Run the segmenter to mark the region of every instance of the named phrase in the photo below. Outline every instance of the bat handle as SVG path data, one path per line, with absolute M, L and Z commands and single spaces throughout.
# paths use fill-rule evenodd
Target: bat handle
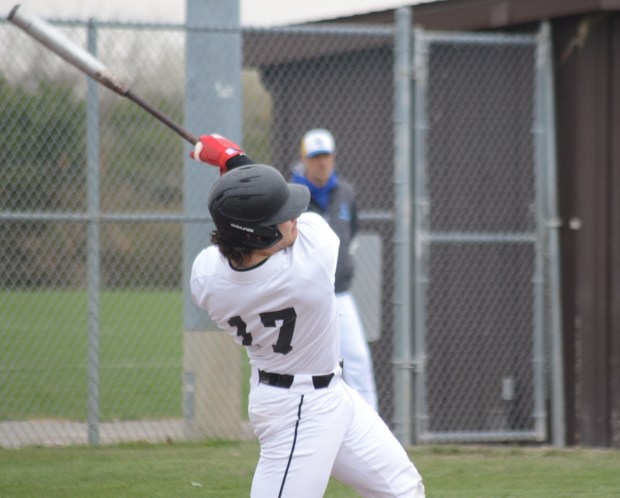
M 132 90 L 127 90 L 124 94 L 124 96 L 130 99 L 159 120 L 161 121 L 191 144 L 194 145 L 198 142 L 198 138 L 174 122 L 164 114 L 155 109 L 145 101 L 130 91 Z

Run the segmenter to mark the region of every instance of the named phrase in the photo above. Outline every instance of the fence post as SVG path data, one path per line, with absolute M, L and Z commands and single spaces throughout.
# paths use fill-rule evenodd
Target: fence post
M 213 224 L 192 222 L 185 225 L 183 286 L 184 292 L 184 411 L 186 435 L 189 439 L 209 438 L 228 439 L 239 439 L 241 428 L 241 351 L 231 338 L 211 321 L 205 312 L 194 305 L 189 287 L 191 267 L 194 259 L 201 250 L 209 244 L 209 235 L 213 228 Z M 218 133 L 241 143 L 241 78 L 242 56 L 238 1 L 187 0 L 186 71 L 185 127 L 197 135 Z M 218 176 L 218 170 L 190 159 L 186 148 L 184 160 L 184 213 L 189 220 L 208 216 L 207 200 L 210 189 Z
M 552 438 L 552 444 L 557 447 L 566 447 L 566 434 L 563 355 L 562 326 L 560 297 L 561 293 L 559 231 L 561 224 L 557 210 L 557 178 L 556 135 L 553 72 L 552 41 L 550 22 L 546 21 L 541 25 L 543 74 L 544 85 L 543 90 L 545 110 L 544 108 L 546 135 L 546 185 L 547 191 L 545 196 L 546 204 L 546 216 L 548 244 L 548 274 L 550 301 L 551 364 Z
M 411 180 L 410 176 L 411 158 L 411 8 L 403 7 L 396 11 L 394 71 L 394 160 L 395 222 L 394 245 L 396 271 L 394 285 L 394 348 L 393 352 L 395 413 L 393 423 L 395 435 L 404 446 L 410 445 L 412 441 L 411 429 L 412 397 L 411 314 L 411 232 Z
M 534 403 L 533 412 L 534 430 L 538 439 L 543 440 L 547 438 L 547 427 L 545 399 L 545 347 L 544 343 L 545 327 L 545 264 L 544 257 L 547 231 L 545 209 L 546 183 L 545 172 L 547 157 L 546 148 L 548 144 L 546 137 L 548 131 L 545 110 L 544 62 L 545 54 L 539 36 L 536 49 L 536 67 L 534 97 L 534 124 L 533 128 L 535 151 L 535 205 L 536 231 L 536 243 L 534 269 L 532 280 L 534 301 L 533 312 L 533 361 Z
M 99 112 L 98 83 L 91 78 L 87 78 L 87 197 L 88 209 L 87 254 L 88 338 L 88 440 L 91 445 L 99 445 L 100 385 L 100 237 L 100 189 L 99 166 L 100 147 L 99 138 Z M 91 19 L 88 24 L 88 51 L 97 58 L 97 31 L 94 23 Z

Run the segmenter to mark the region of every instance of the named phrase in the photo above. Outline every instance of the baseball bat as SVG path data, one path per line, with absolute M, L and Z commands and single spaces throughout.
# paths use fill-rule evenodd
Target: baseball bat
M 116 93 L 131 100 L 193 145 L 199 140 L 193 135 L 139 97 L 132 92 L 127 84 L 123 82 L 108 70 L 106 66 L 84 49 L 75 44 L 59 30 L 47 22 L 30 13 L 18 4 L 11 11 L 8 16 L 8 20 L 20 28 L 47 48 L 78 69 L 95 80 Z

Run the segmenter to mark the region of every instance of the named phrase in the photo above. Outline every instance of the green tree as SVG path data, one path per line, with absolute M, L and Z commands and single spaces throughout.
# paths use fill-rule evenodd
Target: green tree
M 85 106 L 74 94 L 71 87 L 46 81 L 39 84 L 35 91 L 29 91 L 20 86 L 13 86 L 0 76 L 0 196 L 0 211 L 10 212 L 55 211 L 84 207 L 85 119 Z M 47 224 L 34 221 L 11 221 L 0 224 L 0 259 L 7 262 L 0 270 L 0 281 L 8 287 L 49 284 L 63 275 L 54 267 L 55 252 L 67 253 L 68 240 Z M 36 259 L 33 254 L 42 245 L 45 249 L 47 258 Z

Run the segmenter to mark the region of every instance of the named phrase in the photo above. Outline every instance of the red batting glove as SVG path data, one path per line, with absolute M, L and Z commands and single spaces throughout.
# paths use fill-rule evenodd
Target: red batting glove
M 230 140 L 218 134 L 201 135 L 198 142 L 195 145 L 195 150 L 189 154 L 191 158 L 219 167 L 221 174 L 225 174 L 228 170 L 226 164 L 228 160 L 234 157 L 245 154 L 243 150 L 236 144 Z

